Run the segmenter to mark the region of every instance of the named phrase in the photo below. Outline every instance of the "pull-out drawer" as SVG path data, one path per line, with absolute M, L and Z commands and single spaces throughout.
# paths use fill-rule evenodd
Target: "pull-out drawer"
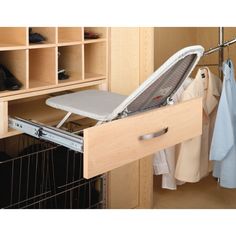
M 58 143 L 63 144 L 63 141 L 60 143 L 62 137 L 66 143 L 68 141 L 73 143 L 72 147 L 76 146 L 77 150 L 83 151 L 84 155 L 84 178 L 90 178 L 109 171 L 121 166 L 142 158 L 145 156 L 152 154 L 159 150 L 169 147 L 188 139 L 192 138 L 201 134 L 202 130 L 202 99 L 200 98 L 195 99 L 171 106 L 167 106 L 157 109 L 121 119 L 84 129 L 82 132 L 83 136 L 76 136 L 75 134 L 65 133 L 59 133 L 60 141 L 56 136 L 53 137 L 54 128 L 49 136 Z M 30 127 L 30 131 L 29 134 L 33 135 L 37 133 L 37 126 L 36 129 Z M 21 131 L 25 131 L 21 125 L 15 125 L 14 127 Z M 31 117 L 28 113 L 28 119 Z M 27 124 L 23 122 L 23 126 Z M 47 127 L 42 126 L 46 129 Z
M 88 128 L 84 130 L 84 177 L 89 178 L 116 168 L 142 158 L 143 157 L 154 153 L 159 150 L 166 148 L 199 135 L 201 135 L 202 129 L 202 99 L 199 98 L 191 100 L 176 105 L 163 107 L 164 108 L 157 109 L 137 115 L 118 120 L 98 126 Z

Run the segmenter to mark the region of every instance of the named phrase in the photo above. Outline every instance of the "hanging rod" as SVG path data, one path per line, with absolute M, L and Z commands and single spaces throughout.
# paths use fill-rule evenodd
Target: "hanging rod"
M 218 66 L 220 65 L 216 63 L 213 63 L 209 64 L 197 64 L 196 66 L 200 67 L 209 66 Z
M 223 48 L 223 47 L 230 46 L 232 44 L 236 43 L 236 38 L 233 38 L 232 40 L 224 42 L 223 44 L 220 44 L 216 47 L 208 49 L 210 50 L 205 51 L 204 56 L 207 55 L 208 55 L 217 51 Z

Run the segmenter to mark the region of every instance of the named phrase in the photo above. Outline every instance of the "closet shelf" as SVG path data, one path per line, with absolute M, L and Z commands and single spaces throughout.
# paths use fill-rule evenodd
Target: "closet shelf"
M 5 51 L 16 50 L 20 50 L 28 48 L 25 46 L 27 45 L 20 45 L 5 43 L 0 43 L 0 51 Z
M 48 82 L 43 81 L 39 81 L 33 80 L 31 82 L 30 80 L 29 87 L 30 88 L 38 88 L 47 87 L 45 88 L 53 86 L 53 84 Z
M 72 41 L 66 41 L 68 42 L 52 43 L 44 43 L 38 44 L 20 45 L 11 44 L 3 43 L 5 44 L 0 43 L 0 51 L 20 50 L 43 48 L 54 47 L 76 45 L 80 45 L 84 43 L 81 41 L 76 41 L 70 42 Z M 94 43 L 92 42 L 85 42 L 88 43 Z M 104 41 L 103 39 L 102 41 L 98 41 L 100 42 Z
M 26 90 L 30 92 L 22 92 L 21 90 L 15 91 L 15 94 L 9 95 L 6 91 L 6 96 L 0 97 L 0 102 L 6 102 L 10 101 L 15 100 L 42 95 L 53 93 L 60 92 L 67 90 L 71 90 L 78 89 L 86 87 L 97 86 L 107 83 L 107 78 L 103 79 L 94 79 L 90 81 L 91 80 L 81 80 L 78 84 L 78 82 L 75 84 L 63 84 L 51 85 L 50 88 L 41 88 L 39 91 L 37 88 L 33 88 Z
M 90 80 L 94 80 L 97 79 L 95 80 L 102 79 L 106 78 L 106 76 L 102 74 L 90 73 L 85 73 L 85 79 L 86 81 Z
M 5 97 L 13 96 L 18 94 L 25 93 L 29 90 L 27 89 L 28 90 L 24 89 L 19 89 L 21 90 L 11 91 L 7 90 L 5 91 L 1 91 L 1 95 L 0 100 L 0 102 L 2 97 L 4 100 L 4 96 Z
M 62 91 L 63 87 L 71 85 L 73 86 L 73 90 L 75 88 L 79 88 L 82 86 L 83 88 L 83 84 L 86 84 L 86 86 L 93 86 L 94 84 L 89 82 L 97 82 L 97 84 L 102 84 L 106 82 L 106 76 L 104 75 L 90 74 L 92 75 L 87 75 L 84 80 L 80 79 L 81 80 L 75 80 L 71 79 L 58 81 L 58 84 L 56 85 L 49 84 L 45 84 L 45 82 L 37 81 L 39 82 L 33 81 L 30 84 L 30 88 L 28 89 L 23 89 L 15 91 L 5 91 L 1 92 L 0 102 L 2 101 L 15 99 L 16 96 L 20 98 L 24 94 L 26 94 L 26 97 L 30 96 L 34 96 L 35 95 L 31 94 L 36 92 L 39 93 L 43 90 L 49 91 L 45 93 L 50 93 L 50 90 L 55 90 Z
M 57 46 L 66 46 L 81 45 L 82 43 L 82 41 L 73 41 L 65 40 L 61 42 L 59 42 L 58 41 Z
M 17 91 L 0 91 L 0 98 L 2 97 L 26 93 L 30 93 L 33 91 L 71 85 L 75 85 L 86 82 L 106 79 L 107 75 L 107 71 L 108 29 L 104 27 L 89 27 L 85 28 L 81 27 L 33 27 L 32 32 L 45 36 L 46 41 L 39 43 L 29 43 L 29 27 L 8 28 L 0 27 L 0 32 L 3 36 L 0 40 L 0 62 L 6 66 L 16 77 L 23 85 L 21 89 Z M 69 80 L 61 81 L 58 80 L 58 69 L 64 69 L 70 76 Z M 84 31 L 86 30 L 100 34 L 100 38 L 96 39 L 84 39 Z
M 67 85 L 81 83 L 82 80 L 78 81 L 73 79 L 74 78 L 69 78 L 71 79 L 63 80 L 59 80 L 58 83 L 59 86 L 63 85 Z
M 68 90 L 76 90 L 85 88 L 87 89 L 95 86 L 97 90 L 102 85 L 108 81 L 107 74 L 108 62 L 107 58 L 108 42 L 108 28 L 104 28 L 95 27 L 88 29 L 101 35 L 100 39 L 84 40 L 84 32 L 85 28 L 81 27 L 32 27 L 32 33 L 37 33 L 45 37 L 45 40 L 40 43 L 29 43 L 29 27 L 0 27 L 0 63 L 7 67 L 10 72 L 22 83 L 21 89 L 14 91 L 0 91 L 0 119 L 3 123 L 0 123 L 0 138 L 12 136 L 20 133 L 14 130 L 8 129 L 8 115 L 14 115 L 23 116 L 20 110 L 21 109 L 30 114 L 32 112 L 28 108 L 28 104 L 22 100 L 29 98 L 32 100 L 36 97 L 43 95 L 61 92 Z M 44 111 L 46 116 L 50 116 L 53 120 L 57 120 L 57 113 L 49 115 L 44 108 L 45 104 L 41 106 L 36 105 L 30 108 Z M 64 70 L 70 77 L 65 80 L 58 80 L 58 70 Z M 39 114 L 36 112 L 35 119 L 49 124 L 50 121 L 37 119 Z M 16 100 L 21 101 L 19 107 L 12 103 Z M 34 115 L 29 118 L 34 119 Z M 60 116 L 58 120 L 64 117 Z
M 54 43 L 42 43 L 40 44 L 28 44 L 30 45 L 26 48 L 31 49 L 38 49 L 42 48 L 55 47 L 58 45 Z
M 108 41 L 104 38 L 99 38 L 101 39 L 86 39 L 84 40 L 84 44 L 95 43 L 104 42 Z

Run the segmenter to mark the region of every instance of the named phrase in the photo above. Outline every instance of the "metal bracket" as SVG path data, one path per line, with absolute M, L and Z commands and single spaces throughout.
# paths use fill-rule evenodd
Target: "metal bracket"
M 70 149 L 83 153 L 83 137 L 65 131 L 36 122 L 23 119 L 16 117 L 12 118 L 10 117 L 8 118 L 9 122 L 9 127 L 17 130 L 32 136 L 38 138 L 58 144 L 69 148 Z
M 168 97 L 166 102 L 168 106 L 169 105 L 174 105 L 174 102 L 172 98 L 170 97 Z
M 56 127 L 56 128 L 60 128 L 66 121 L 70 116 L 72 113 L 70 112 L 68 112 L 65 116 L 58 124 Z

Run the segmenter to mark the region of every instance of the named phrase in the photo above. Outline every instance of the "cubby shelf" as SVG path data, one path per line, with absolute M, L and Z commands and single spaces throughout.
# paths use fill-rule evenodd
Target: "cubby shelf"
M 27 27 L 0 27 L 0 47 L 9 47 L 26 46 L 27 44 L 27 37 L 28 33 L 27 31 Z
M 102 76 L 105 76 L 107 72 L 106 61 L 106 43 L 104 42 L 98 42 L 100 43 L 86 44 L 84 46 L 84 59 L 85 67 L 84 65 L 85 71 L 85 79 L 89 79 L 95 77 L 93 78 L 98 78 Z
M 102 42 L 106 42 L 106 39 L 102 39 L 104 38 L 100 39 L 88 39 L 84 40 L 84 44 L 97 43 Z
M 107 76 L 101 74 L 89 73 L 85 73 L 85 78 L 87 81 L 90 80 L 103 79 Z
M 46 86 L 55 85 L 56 83 L 56 48 L 52 47 L 54 48 L 31 49 L 29 51 L 29 88 L 33 88 L 38 87 L 38 88 Z
M 69 79 L 63 80 L 58 80 L 58 83 L 64 83 L 82 80 L 83 75 L 83 71 L 82 66 L 83 68 L 82 51 L 82 46 L 80 45 L 74 45 L 72 46 L 64 46 L 58 47 L 58 69 L 64 69 L 69 76 Z
M 81 45 L 84 43 L 81 41 L 71 41 L 69 42 L 59 42 L 58 41 L 57 46 L 61 47 L 59 46 L 70 46 L 77 45 Z
M 54 93 L 69 91 L 76 91 L 80 89 L 98 88 L 107 86 L 108 82 L 108 29 L 103 27 L 32 27 L 32 32 L 41 34 L 47 39 L 41 43 L 29 43 L 29 27 L 0 27 L 0 63 L 6 66 L 11 72 L 22 84 L 22 89 L 14 91 L 0 91 L 0 138 L 12 136 L 19 134 L 19 132 L 8 128 L 8 116 L 16 116 L 24 118 L 34 119 L 49 124 L 54 124 L 64 116 L 63 112 L 49 107 L 45 105 L 45 98 Z M 84 34 L 85 30 L 99 34 L 99 39 L 85 39 Z M 70 77 L 65 80 L 58 80 L 58 70 L 63 68 Z
M 95 33 L 99 35 L 99 39 L 106 39 L 107 37 L 108 32 L 107 34 L 107 28 L 105 27 L 85 27 L 84 30 L 84 32 L 88 31 L 89 32 Z M 91 40 L 89 39 L 84 39 L 87 40 Z
M 83 35 L 83 28 L 81 27 L 58 27 L 58 43 L 65 43 L 77 41 L 82 41 Z
M 0 44 L 0 49 L 1 53 L 3 51 L 20 50 L 23 50 L 27 49 L 27 46 L 23 45 L 18 45 L 20 46 L 9 44 Z
M 79 84 L 86 82 L 107 79 L 107 69 L 108 29 L 104 27 L 31 27 L 32 33 L 39 33 L 47 39 L 41 43 L 29 43 L 29 27 L 0 27 L 0 62 L 6 66 L 23 85 L 21 89 L 16 91 L 0 91 L 0 97 L 13 96 L 26 93 L 31 93 L 38 90 L 46 89 Z M 63 80 L 58 80 L 58 70 L 64 68 L 69 75 L 69 79 Z M 85 39 L 84 34 L 85 30 L 99 34 L 99 39 Z M 58 59 L 58 51 L 61 55 Z
M 31 27 L 29 30 L 31 29 L 32 33 L 37 33 L 41 35 L 45 38 L 45 41 L 42 42 L 42 44 L 51 44 L 56 43 L 57 39 L 56 30 L 58 30 L 54 27 Z M 34 43 L 29 43 L 32 46 L 37 44 Z
M 9 51 L 0 51 L 0 64 L 4 65 L 21 83 L 22 84 L 22 88 L 20 89 L 24 90 L 28 88 L 28 84 L 27 63 L 27 51 L 25 50 L 13 50 Z M 3 93 L 6 92 L 10 92 L 8 91 L 3 91 Z M 1 95 L 1 91 L 0 93 Z
M 35 49 L 46 48 L 55 47 L 58 45 L 51 43 L 43 43 L 41 44 L 31 44 L 26 48 L 29 49 Z

